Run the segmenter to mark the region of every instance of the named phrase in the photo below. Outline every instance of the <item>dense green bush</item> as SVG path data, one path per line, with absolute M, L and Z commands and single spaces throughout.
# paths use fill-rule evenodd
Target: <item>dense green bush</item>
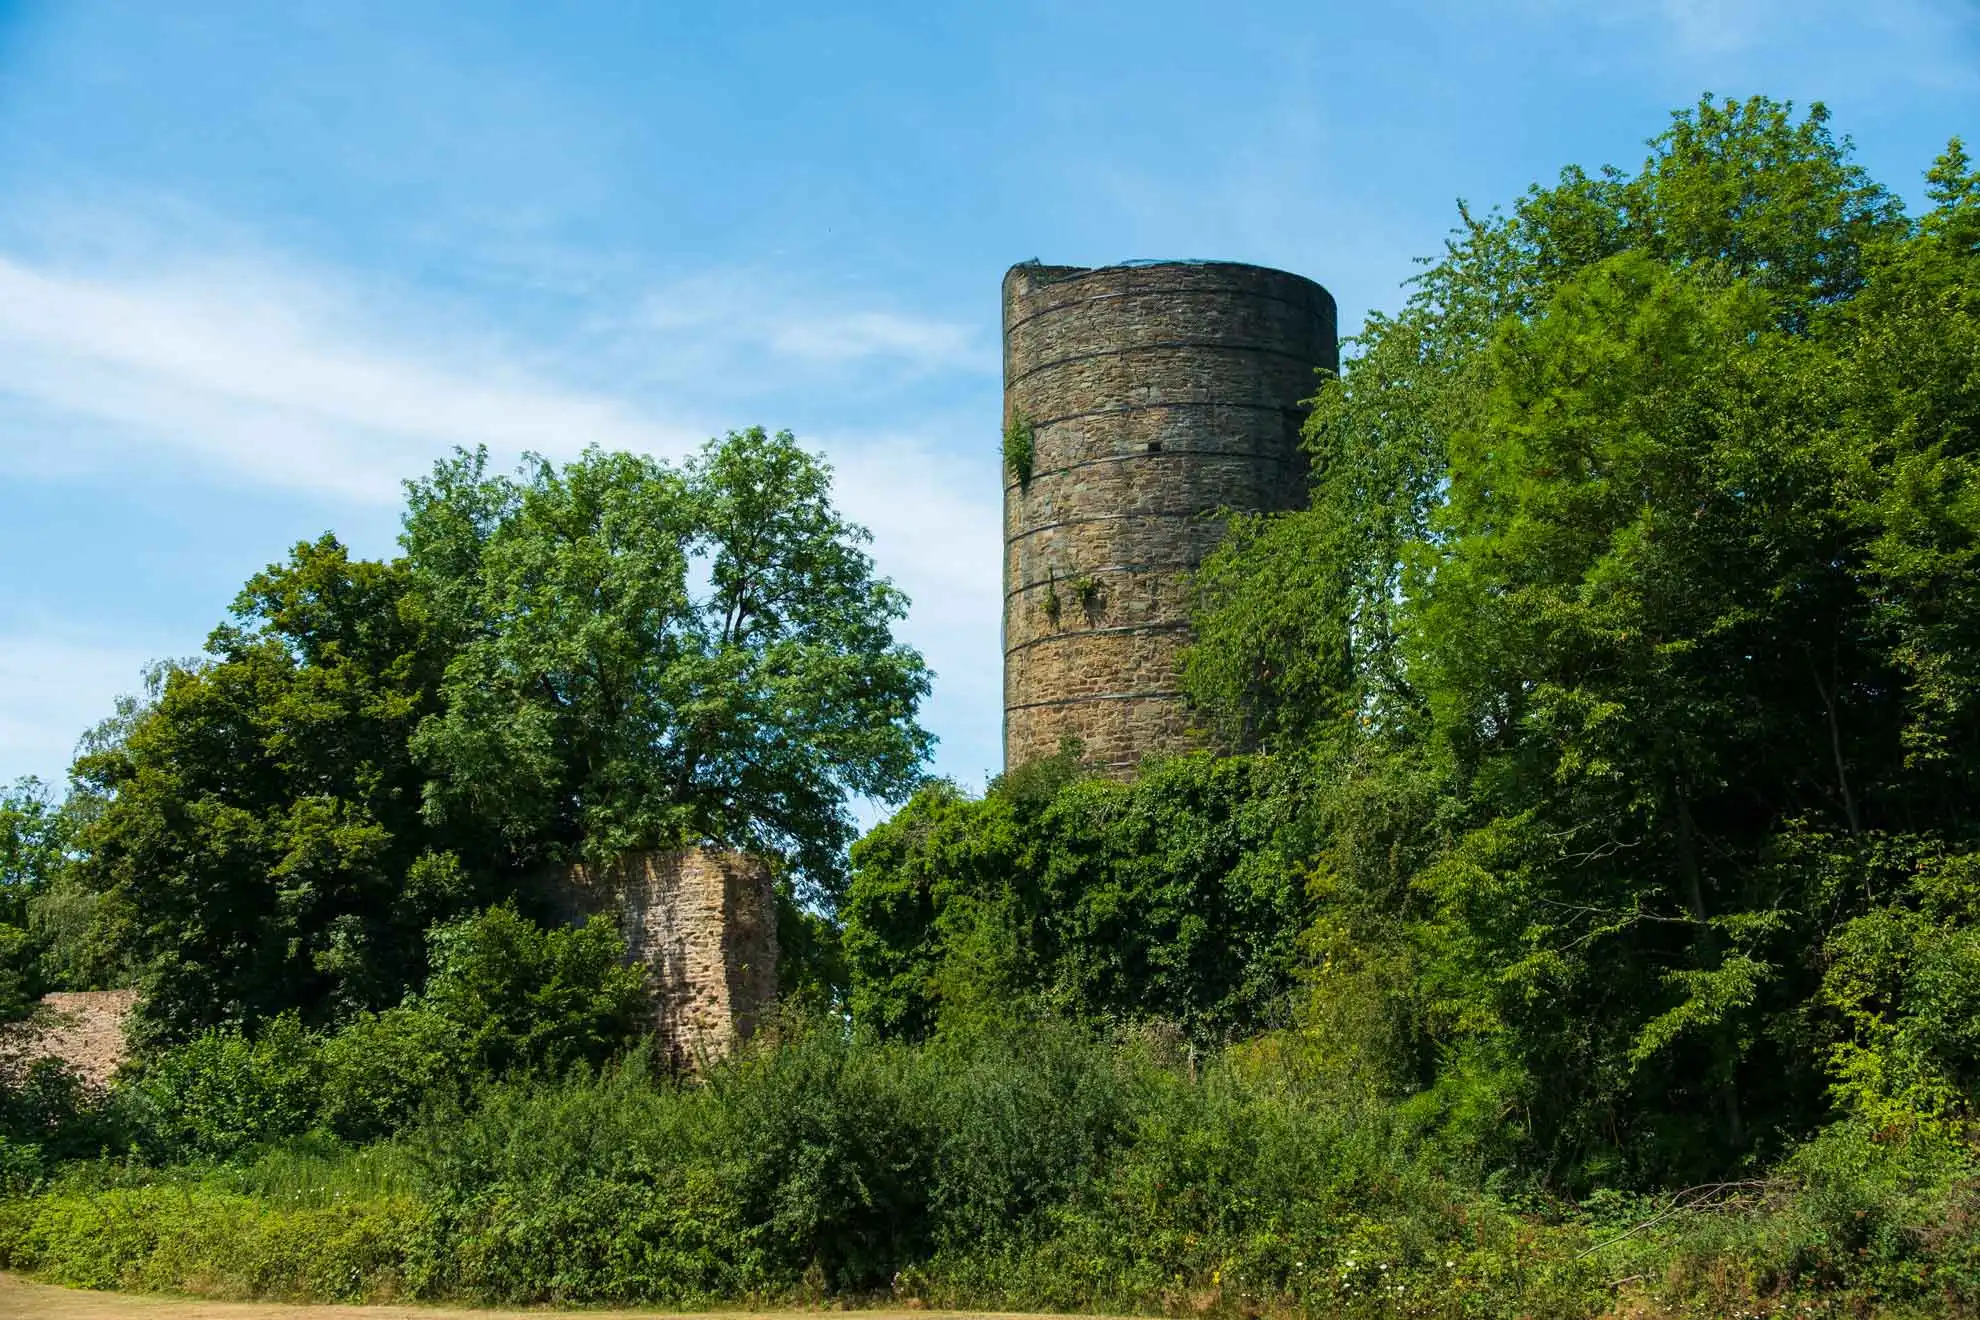
M 1196 1074 L 1066 1024 L 953 1032 L 930 1046 L 857 1042 L 825 1028 L 716 1067 L 701 1086 L 655 1081 L 636 1064 L 591 1082 L 507 1086 L 465 1120 L 423 1130 L 414 1140 L 433 1214 L 435 1295 L 516 1301 L 685 1303 L 718 1298 L 891 1293 L 950 1304 L 1158 1308 L 1203 1292 L 1225 1305 L 1374 1303 L 1434 1296 L 1458 1267 L 1497 1279 L 1495 1297 L 1595 1296 L 1600 1278 L 1559 1258 L 1522 1274 L 1499 1259 L 1524 1231 L 1514 1217 L 1442 1180 L 1409 1157 L 1404 1131 L 1381 1109 L 1341 1105 L 1316 1070 L 1243 1059 L 1206 1063 Z
M 120 1098 L 86 1082 L 74 1069 L 52 1057 L 29 1060 L 9 1059 L 0 1062 L 0 1145 L 6 1152 L 0 1159 L 0 1183 L 16 1188 L 33 1182 L 45 1168 L 64 1161 L 120 1152 L 128 1140 Z
M 1941 1123 L 1900 1135 L 1844 1124 L 1805 1146 L 1773 1174 L 1667 1194 L 1605 1192 L 1578 1204 L 1542 1196 L 1494 1196 L 1438 1171 L 1406 1111 L 1363 1097 L 1320 1036 L 1279 1035 L 1188 1067 L 1147 1044 L 1119 1044 L 1067 1023 L 949 1034 L 929 1045 L 860 1041 L 824 1026 L 713 1067 L 702 1084 L 652 1072 L 641 1055 L 596 1076 L 515 1081 L 491 1088 L 478 1108 L 421 1124 L 396 1143 L 354 1148 L 315 1138 L 269 1148 L 251 1162 L 193 1170 L 76 1163 L 35 1192 L 0 1201 L 0 1266 L 81 1285 L 317 1299 L 677 1304 L 885 1298 L 944 1306 L 1391 1316 L 1804 1315 L 1810 1306 L 1898 1315 L 1967 1314 L 1980 1302 L 1980 1151 L 1966 1130 Z
M 395 1178 L 349 1167 L 370 1155 L 267 1152 L 253 1165 L 196 1176 L 87 1169 L 0 1216 L 0 1261 L 92 1286 L 178 1286 L 199 1275 L 198 1253 L 227 1257 L 204 1288 L 280 1295 L 375 1296 L 398 1289 L 426 1297 L 540 1302 L 703 1302 L 721 1298 L 888 1294 L 1016 1305 L 1158 1306 L 1181 1290 L 1206 1290 L 1228 1300 L 1349 1296 L 1431 1270 L 1479 1236 L 1452 1189 L 1409 1165 L 1396 1127 L 1379 1112 L 1340 1106 L 1312 1078 L 1245 1058 L 1189 1071 L 1063 1023 L 952 1033 L 931 1046 L 856 1041 L 827 1024 L 714 1067 L 700 1084 L 652 1074 L 640 1056 L 595 1078 L 517 1081 L 488 1090 L 476 1110 L 422 1126 L 403 1141 Z M 276 1228 L 249 1223 L 258 1199 L 301 1259 L 252 1285 Z M 168 1241 L 158 1208 L 175 1200 L 191 1207 L 187 1235 Z M 328 1261 L 344 1251 L 354 1274 L 338 1276 Z M 381 1218 L 399 1235 L 378 1255 Z
M 198 1293 L 216 1297 L 359 1302 L 386 1301 L 412 1289 L 416 1272 L 408 1254 L 419 1243 L 417 1207 L 407 1201 L 377 1200 L 337 1205 L 283 1205 L 258 1196 L 203 1185 L 181 1183 L 102 1188 L 60 1187 L 33 1199 L 0 1203 L 0 1248 L 10 1269 L 31 1271 L 47 1281 L 79 1287 Z
M 1298 959 L 1297 938 L 1307 913 L 1303 878 L 1279 847 L 1286 804 L 1268 790 L 1276 770 L 1268 761 L 1191 756 L 1148 765 L 1132 785 L 1085 777 L 1071 755 L 1024 768 L 996 783 L 980 801 L 945 783 L 933 783 L 854 847 L 853 879 L 843 911 L 851 1009 L 857 1021 L 878 1030 L 918 1039 L 940 1023 L 1003 1015 L 1019 999 L 1062 1014 L 1178 1024 L 1199 1043 L 1242 1036 L 1281 1020 Z
M 411 1004 L 376 1014 L 362 1014 L 322 1041 L 321 1056 L 322 1072 L 315 1121 L 338 1137 L 355 1142 L 373 1141 L 401 1129 L 428 1108 L 451 1109 L 467 1102 L 472 1076 L 467 1043 L 457 1025 L 422 1005 Z
M 506 905 L 434 929 L 429 936 L 431 975 L 418 1003 L 458 1031 L 476 1073 L 494 1078 L 518 1072 L 560 1072 L 574 1064 L 596 1065 L 631 1042 L 640 1028 L 644 1006 L 644 968 L 625 962 L 626 943 L 609 917 L 595 916 L 581 927 L 539 926 Z
M 146 1054 L 113 1107 L 128 1139 L 138 1142 L 154 1159 L 229 1161 L 315 1128 L 358 1143 L 389 1135 L 431 1108 L 450 1112 L 470 1102 L 476 1088 L 510 1076 L 558 1076 L 572 1068 L 595 1068 L 638 1038 L 646 1006 L 642 969 L 625 964 L 623 937 L 602 917 L 577 928 L 541 928 L 506 905 L 436 927 L 430 936 L 432 973 L 423 993 L 384 1013 L 361 1013 L 333 1033 L 312 1032 L 295 1014 L 279 1015 L 251 1034 L 232 1028 L 209 1030 L 186 1043 Z
M 422 1134 L 417 1147 L 437 1188 L 435 1215 L 456 1244 L 448 1289 L 466 1296 L 539 1300 L 690 1300 L 792 1291 L 810 1274 L 820 1288 L 858 1291 L 884 1286 L 895 1270 L 926 1253 L 933 1150 L 913 1054 L 899 1047 L 854 1049 L 830 1034 L 808 1033 L 786 1047 L 718 1066 L 699 1087 L 653 1081 L 638 1061 L 588 1086 L 528 1084 L 492 1094 L 469 1121 Z
M 228 1160 L 283 1137 L 303 1132 L 314 1123 L 322 1091 L 321 1042 L 292 1014 L 271 1019 L 253 1038 L 234 1030 L 213 1030 L 150 1058 L 128 1091 L 129 1112 L 154 1156 L 164 1160 Z

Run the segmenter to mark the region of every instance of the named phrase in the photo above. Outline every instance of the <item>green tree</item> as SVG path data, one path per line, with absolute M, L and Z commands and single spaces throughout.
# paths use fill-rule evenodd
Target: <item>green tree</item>
M 854 847 L 854 876 L 844 910 L 851 1011 L 856 1022 L 885 1034 L 907 1036 L 1008 1017 L 1014 1003 L 1096 1020 L 1165 1022 L 1207 1043 L 1255 1032 L 1278 1019 L 1290 988 L 1305 900 L 1295 871 L 1279 847 L 1285 797 L 1271 790 L 1276 768 L 1267 762 L 1196 756 L 1150 765 L 1133 785 L 1079 776 L 1070 757 L 1046 758 L 1006 776 L 978 801 L 942 781 L 931 784 Z
M 42 955 L 45 941 L 33 927 L 34 909 L 53 890 L 67 870 L 74 823 L 41 780 L 27 776 L 0 795 L 0 1022 L 26 1016 L 47 985 Z
M 355 560 L 327 535 L 252 578 L 233 605 L 234 621 L 213 631 L 203 660 L 160 669 L 149 702 L 134 706 L 80 757 L 73 773 L 94 804 L 76 839 L 78 882 L 99 897 L 94 942 L 138 968 L 149 1022 L 172 1036 L 297 1009 L 320 1021 L 343 1011 L 393 1003 L 422 979 L 424 929 L 475 901 L 468 875 L 419 816 L 421 777 L 407 749 L 412 730 L 433 707 L 441 659 L 403 566 Z
M 1822 1006 L 1843 1020 L 1832 1054 L 1837 1098 L 1887 1131 L 1931 1120 L 1971 1121 L 1980 1102 L 1980 1054 L 1971 1025 L 1980 994 L 1980 834 L 1973 805 L 1980 781 L 1980 606 L 1974 575 L 1980 568 L 1980 176 L 1956 138 L 1926 177 L 1933 203 L 1916 236 L 1885 253 L 1864 290 L 1836 320 L 1849 351 L 1837 365 L 1838 435 L 1848 457 L 1847 484 L 1875 621 L 1891 672 L 1886 731 L 1895 743 L 1882 766 L 1853 768 L 1870 800 L 1865 833 L 1813 841 L 1804 849 L 1810 868 L 1839 873 L 1834 887 L 1860 897 L 1861 911 L 1825 943 Z
M 487 474 L 484 455 L 459 455 L 411 488 L 404 542 L 411 571 L 456 650 L 442 686 L 445 706 L 421 724 L 414 749 L 429 772 L 425 793 L 430 818 L 501 839 L 515 856 L 540 858 L 709 841 L 783 857 L 814 899 L 834 899 L 853 824 L 846 805 L 854 793 L 895 801 L 910 791 L 933 740 L 914 720 L 930 678 L 919 655 L 892 637 L 907 600 L 871 568 L 865 533 L 831 506 L 828 469 L 786 433 L 769 436 L 757 428 L 712 442 L 679 472 L 647 458 L 593 451 L 560 469 L 533 459 L 515 479 Z
M 52 887 L 68 863 L 72 827 L 47 784 L 32 776 L 17 780 L 11 788 L 0 794 L 0 919 L 13 924 L 24 924 L 30 899 Z
M 1430 708 L 1432 744 L 1473 816 L 1450 855 L 1416 880 L 1453 938 L 1498 979 L 1488 998 L 1534 1078 L 1583 1077 L 1586 1087 L 1535 1090 L 1537 1127 L 1586 1145 L 1605 1124 L 1644 1164 L 1710 1162 L 1746 1148 L 1751 1117 L 1793 1122 L 1821 1089 L 1812 1058 L 1767 1035 L 1769 1020 L 1809 996 L 1812 972 L 1802 959 L 1818 910 L 1793 872 L 1764 864 L 1774 834 L 1800 819 L 1864 828 L 1866 778 L 1891 761 L 1892 676 L 1877 651 L 1836 489 L 1835 453 L 1819 426 L 1828 401 L 1828 353 L 1772 331 L 1772 300 L 1747 281 L 1707 278 L 1632 251 L 1596 264 L 1560 286 L 1534 318 L 1509 322 L 1488 352 L 1494 387 L 1476 424 L 1452 437 L 1449 488 L 1413 599 L 1411 675 Z M 1686 1153 L 1692 1135 L 1717 1130 L 1717 1141 Z
M 1477 417 L 1494 385 L 1488 348 L 1506 320 L 1535 316 L 1558 286 L 1597 261 L 1636 251 L 1672 268 L 1713 270 L 1748 282 L 1766 299 L 1774 322 L 1804 328 L 1815 310 L 1857 293 L 1873 256 L 1908 231 L 1898 202 L 1848 159 L 1849 143 L 1834 139 L 1820 103 L 1797 122 L 1790 107 L 1759 97 L 1718 103 L 1708 96 L 1674 117 L 1638 171 L 1565 169 L 1554 187 L 1535 186 L 1505 214 L 1476 215 L 1466 206 L 1441 258 L 1427 262 L 1402 312 L 1369 316 L 1338 379 L 1321 383 L 1305 428 L 1314 488 L 1311 509 L 1273 519 L 1243 519 L 1200 575 L 1194 623 L 1201 644 L 1186 658 L 1185 681 L 1204 715 L 1237 746 L 1310 746 L 1324 729 L 1417 730 L 1423 699 L 1409 681 L 1399 635 L 1410 557 L 1435 539 L 1429 521 L 1448 495 L 1449 445 Z
M 1313 939 L 1332 964 L 1407 967 L 1417 990 L 1403 1041 L 1425 1104 L 1481 1142 L 1565 1176 L 1679 1176 L 1719 1169 L 1820 1119 L 1828 1078 L 1817 999 L 1828 993 L 1871 1039 L 1953 1039 L 1871 1023 L 1888 1007 L 1822 978 L 1849 920 L 1924 904 L 1892 857 L 1959 858 L 1972 848 L 1971 562 L 1973 526 L 1975 184 L 1957 143 L 1931 174 L 1936 210 L 1916 225 L 1849 158 L 1819 106 L 1799 122 L 1780 104 L 1705 101 L 1676 117 L 1639 173 L 1568 171 L 1503 215 L 1470 216 L 1398 317 L 1373 319 L 1339 381 L 1323 384 L 1307 431 L 1316 477 L 1311 511 L 1244 523 L 1199 577 L 1198 637 L 1186 676 L 1202 710 L 1229 739 L 1304 761 L 1319 918 Z

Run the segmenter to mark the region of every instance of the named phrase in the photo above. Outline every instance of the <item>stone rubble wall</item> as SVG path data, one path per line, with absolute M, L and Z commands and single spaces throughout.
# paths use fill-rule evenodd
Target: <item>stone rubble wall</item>
M 1005 469 L 1005 768 L 1057 751 L 1064 737 L 1078 738 L 1086 761 L 1114 775 L 1130 775 L 1145 755 L 1189 747 L 1189 722 L 1177 684 L 1177 658 L 1186 641 L 1189 576 L 1224 534 L 1224 511 L 1282 511 L 1304 503 L 1306 466 L 1298 438 L 1306 401 L 1337 363 L 1335 303 L 1322 287 L 1297 275 L 1233 263 L 1162 263 L 1091 269 L 1027 264 L 1011 268 L 1004 281 L 1005 425 L 1021 421 L 1033 432 L 1034 458 L 1029 479 Z
M 559 876 L 550 896 L 565 921 L 578 922 L 600 912 L 613 918 L 627 939 L 629 960 L 646 965 L 653 1000 L 655 1030 L 678 1064 L 691 1065 L 700 1058 L 717 1056 L 750 1039 L 776 1006 L 778 948 L 775 892 L 771 872 L 763 859 L 739 852 L 700 847 L 671 851 L 629 853 L 604 866 L 578 864 Z
M 139 998 L 137 990 L 120 990 L 52 992 L 40 1000 L 44 1013 L 33 1020 L 9 1024 L 0 1035 L 0 1072 L 10 1072 L 41 1057 L 53 1057 L 68 1065 L 90 1085 L 105 1086 L 127 1055 L 126 1026 Z
M 561 920 L 576 923 L 600 912 L 614 919 L 627 938 L 629 959 L 648 967 L 654 1030 L 677 1063 L 686 1066 L 748 1040 L 773 1012 L 777 1001 L 776 901 L 771 872 L 763 860 L 738 852 L 698 848 L 675 851 L 632 853 L 603 868 L 580 864 L 557 875 L 547 887 L 551 906 Z M 44 1015 L 0 1029 L 0 1074 L 17 1069 L 44 1055 L 61 1059 L 92 1085 L 105 1085 L 126 1056 L 126 1025 L 140 997 L 136 990 L 53 992 L 42 999 Z

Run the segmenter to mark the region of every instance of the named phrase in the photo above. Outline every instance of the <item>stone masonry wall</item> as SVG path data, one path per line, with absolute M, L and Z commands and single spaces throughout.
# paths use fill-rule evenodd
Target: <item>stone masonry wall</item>
M 617 921 L 627 940 L 630 960 L 646 964 L 654 1003 L 655 1029 L 679 1064 L 725 1052 L 736 1043 L 748 1040 L 776 1003 L 777 946 L 775 893 L 769 868 L 759 857 L 709 847 L 674 851 L 631 853 L 606 866 L 576 865 L 557 879 L 552 897 L 565 919 L 576 922 L 602 912 Z
M 1028 264 L 1011 268 L 1004 281 L 1005 424 L 1021 419 L 1033 431 L 1034 457 L 1029 481 L 1005 470 L 1005 767 L 1055 752 L 1067 734 L 1081 740 L 1087 761 L 1116 775 L 1130 775 L 1144 755 L 1188 746 L 1188 721 L 1176 686 L 1177 655 L 1187 642 L 1188 577 L 1223 534 L 1222 510 L 1261 511 L 1295 508 L 1304 498 L 1305 462 L 1298 443 L 1304 401 L 1318 389 L 1316 370 L 1337 368 L 1335 307 L 1325 289 L 1297 275 L 1234 263 L 1164 263 L 1091 269 Z
M 124 990 L 52 992 L 39 1001 L 45 1012 L 32 1019 L 7 1024 L 0 1031 L 0 1081 L 11 1077 L 40 1057 L 52 1057 L 64 1063 L 91 1086 L 105 1086 L 127 1055 L 126 1027 L 138 1001 L 138 990 Z

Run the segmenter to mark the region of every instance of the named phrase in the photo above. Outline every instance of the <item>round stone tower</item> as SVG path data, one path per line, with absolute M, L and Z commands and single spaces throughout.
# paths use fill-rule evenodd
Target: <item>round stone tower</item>
M 1114 775 L 1131 775 L 1144 755 L 1189 745 L 1177 679 L 1177 655 L 1187 639 L 1187 578 L 1223 533 L 1222 512 L 1294 509 L 1305 499 L 1305 461 L 1298 442 L 1304 404 L 1320 387 L 1316 369 L 1337 370 L 1336 304 L 1319 284 L 1289 273 L 1236 263 L 1162 262 L 1091 268 L 1045 266 L 1032 262 L 1012 267 L 1003 283 L 1005 493 L 1004 746 L 1006 769 L 1057 751 L 1066 737 L 1078 739 L 1085 761 Z

